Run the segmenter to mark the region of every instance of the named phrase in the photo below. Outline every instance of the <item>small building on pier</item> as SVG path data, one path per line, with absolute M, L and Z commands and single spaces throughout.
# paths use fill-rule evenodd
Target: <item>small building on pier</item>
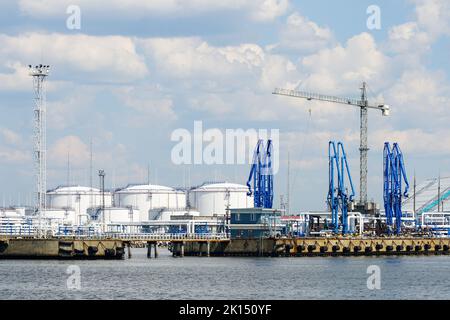
M 231 239 L 241 239 L 264 238 L 281 236 L 284 232 L 285 226 L 281 221 L 281 217 L 284 212 L 284 210 L 262 208 L 241 208 L 237 209 L 230 209 L 230 231 Z

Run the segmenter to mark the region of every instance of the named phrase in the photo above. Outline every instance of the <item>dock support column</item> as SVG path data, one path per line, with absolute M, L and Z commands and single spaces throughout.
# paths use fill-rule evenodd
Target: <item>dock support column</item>
M 157 246 L 157 242 L 155 242 L 154 245 L 154 255 L 156 259 L 158 256 Z
M 210 257 L 210 243 L 211 242 L 207 241 L 207 257 Z
M 131 259 L 132 256 L 131 251 L 131 244 L 130 241 L 127 245 L 128 258 Z
M 184 242 L 185 241 L 181 242 L 181 244 L 180 257 L 184 257 Z
M 147 242 L 147 258 L 150 259 L 151 259 L 151 243 L 149 242 Z

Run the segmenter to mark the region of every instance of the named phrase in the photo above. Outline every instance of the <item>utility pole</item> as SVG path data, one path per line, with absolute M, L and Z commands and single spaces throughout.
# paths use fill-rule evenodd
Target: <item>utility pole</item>
M 441 179 L 440 174 L 439 172 L 438 183 L 438 212 L 441 212 Z
M 93 206 L 93 147 L 92 136 L 90 139 L 90 156 L 89 173 L 89 177 L 90 191 L 90 195 L 89 200 L 91 209 Z
M 414 184 L 413 188 L 414 190 L 413 194 L 414 192 L 413 199 L 413 211 L 415 215 L 416 209 L 416 173 L 414 169 Z
M 44 83 L 46 78 L 49 74 L 49 66 L 40 64 L 40 65 L 33 67 L 29 64 L 29 75 L 33 78 L 34 98 L 34 161 L 36 180 L 36 191 L 35 210 L 38 216 L 38 236 L 43 238 L 42 229 L 42 220 L 45 213 L 46 203 L 46 95 Z
M 286 211 L 286 215 L 290 216 L 290 154 L 288 150 L 287 170 L 287 188 Z
M 101 198 L 101 203 L 102 221 L 102 231 L 105 232 L 105 182 L 104 184 L 105 178 L 105 171 L 100 169 L 98 174 L 100 179 Z

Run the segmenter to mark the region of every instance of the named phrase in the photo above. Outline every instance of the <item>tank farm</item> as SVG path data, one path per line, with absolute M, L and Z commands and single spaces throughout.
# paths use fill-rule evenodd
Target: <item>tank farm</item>
M 331 141 L 323 146 L 324 156 L 329 158 L 323 169 L 328 171 L 328 190 L 317 190 L 326 196 L 326 209 L 322 211 L 290 210 L 289 161 L 287 166 L 288 182 L 286 201 L 280 200 L 279 208 L 274 208 L 274 162 L 277 156 L 274 139 L 257 139 L 248 175 L 241 181 L 208 181 L 192 187 L 171 187 L 152 183 L 149 172 L 147 183 L 131 184 L 118 188 L 105 188 L 105 176 L 112 173 L 98 170 L 98 188 L 93 187 L 92 149 L 90 156 L 90 186 L 63 184 L 47 191 L 46 185 L 45 132 L 42 121 L 36 124 L 37 153 L 36 166 L 36 202 L 27 206 L 12 206 L 0 208 L 0 259 L 119 259 L 132 258 L 132 247 L 147 247 L 147 258 L 157 258 L 160 250 L 168 249 L 173 257 L 195 256 L 200 257 L 223 256 L 289 257 L 384 255 L 434 255 L 449 254 L 450 242 L 450 214 L 445 208 L 450 197 L 450 177 L 433 178 L 417 183 L 415 177 L 411 186 L 407 171 L 407 160 L 398 143 L 385 141 L 380 159 L 383 195 L 382 204 L 368 200 L 368 136 L 367 123 L 369 111 L 377 110 L 384 118 L 390 114 L 390 105 L 368 102 L 366 82 L 360 87 L 360 98 L 354 99 L 277 88 L 272 93 L 282 99 L 303 99 L 354 107 L 360 114 L 359 179 L 359 195 L 355 189 L 343 141 Z M 45 82 L 49 74 L 49 65 L 30 66 L 29 70 L 34 86 L 35 114 L 45 118 Z

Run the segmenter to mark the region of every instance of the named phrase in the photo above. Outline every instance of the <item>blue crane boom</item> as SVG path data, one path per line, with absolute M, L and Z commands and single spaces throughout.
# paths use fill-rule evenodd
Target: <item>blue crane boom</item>
M 394 143 L 391 150 L 389 142 L 385 142 L 383 155 L 384 157 L 383 166 L 384 184 L 383 191 L 385 212 L 386 214 L 386 222 L 388 229 L 388 233 L 391 233 L 394 227 L 393 222 L 393 217 L 395 217 L 395 232 L 397 235 L 401 233 L 402 229 L 402 197 L 408 197 L 409 184 L 407 176 L 402 152 L 398 144 L 399 143 Z M 403 192 L 402 187 L 403 182 L 406 184 Z
M 335 233 L 339 233 L 340 226 L 342 226 L 342 233 L 346 235 L 349 231 L 348 222 L 348 209 L 349 203 L 354 201 L 355 192 L 350 172 L 344 147 L 342 142 L 335 143 L 334 141 L 329 141 L 329 187 L 327 199 L 329 205 L 332 213 L 332 222 Z M 351 189 L 350 195 L 346 186 L 346 181 L 347 179 Z M 339 209 L 341 212 L 341 225 L 339 222 Z
M 247 182 L 248 191 L 247 194 L 249 196 L 253 195 L 254 199 L 254 207 L 259 208 L 272 208 L 273 204 L 273 178 L 272 163 L 273 147 L 272 140 L 268 140 L 266 149 L 264 149 L 264 142 L 261 138 L 256 145 L 253 157 L 252 164 Z M 252 183 L 253 185 L 253 192 L 252 189 Z

